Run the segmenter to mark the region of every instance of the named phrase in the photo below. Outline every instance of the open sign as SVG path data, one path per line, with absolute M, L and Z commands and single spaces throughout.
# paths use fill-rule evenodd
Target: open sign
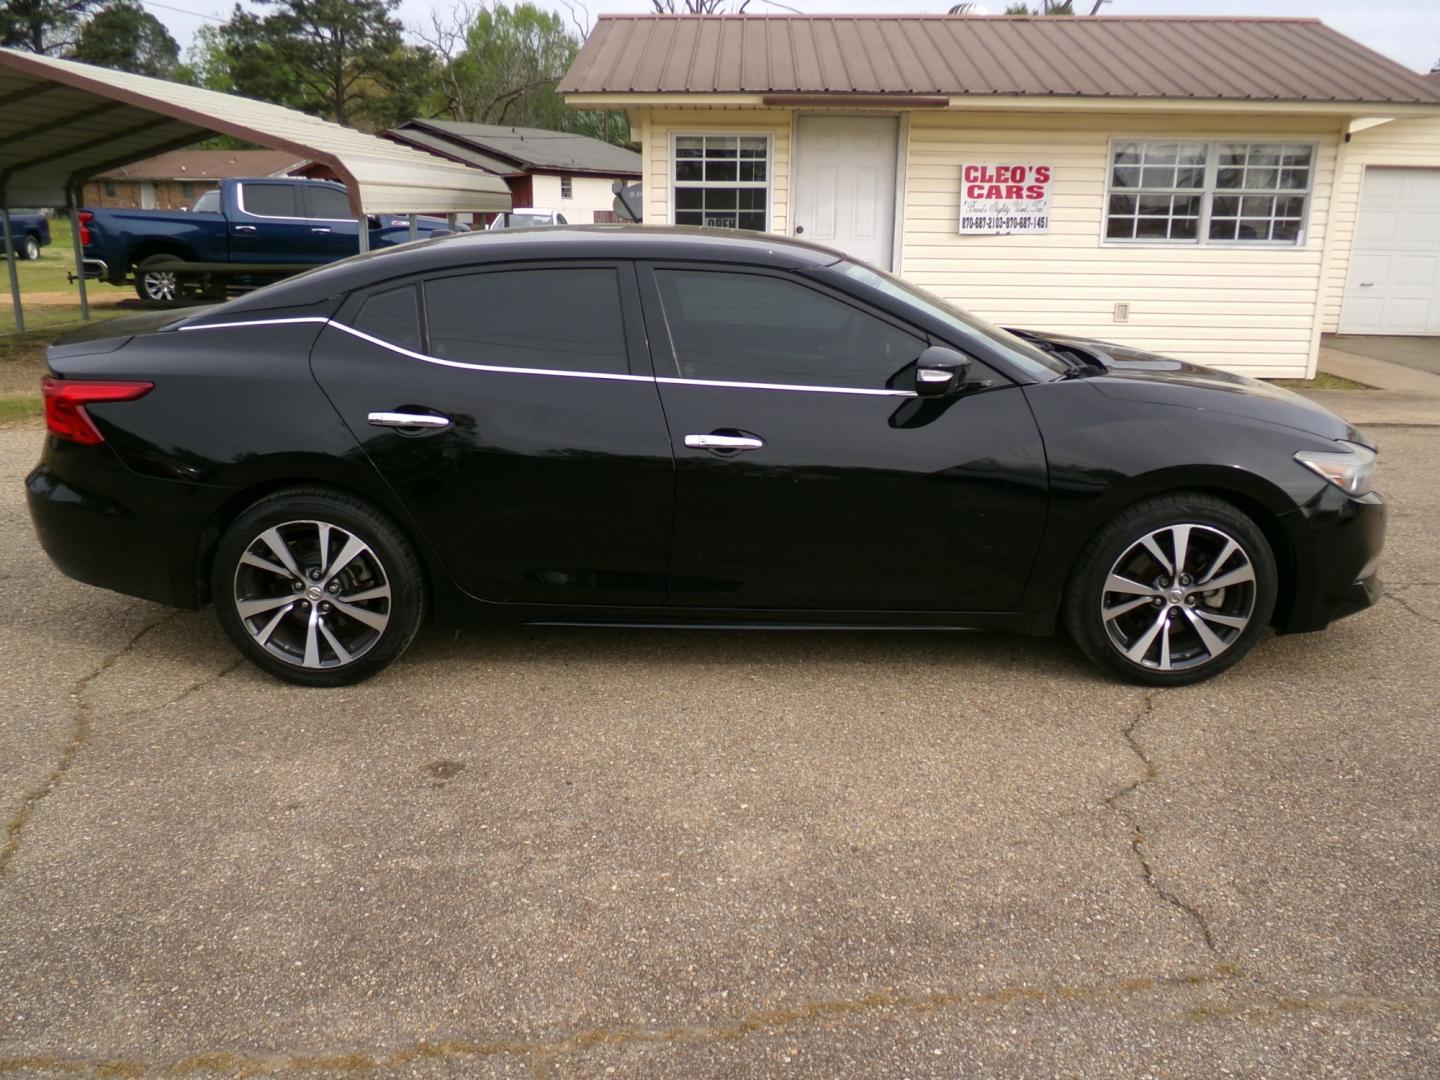
M 961 170 L 961 194 L 958 232 L 964 234 L 1044 233 L 1049 229 L 1053 166 L 1044 164 L 1003 162 L 965 163 Z

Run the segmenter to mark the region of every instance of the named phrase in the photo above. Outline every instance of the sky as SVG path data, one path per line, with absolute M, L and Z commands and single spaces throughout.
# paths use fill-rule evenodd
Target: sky
M 1141 15 L 1228 15 L 1318 17 L 1333 28 L 1421 73 L 1440 61 L 1440 0 L 1111 0 L 1101 9 L 1104 14 Z M 778 13 L 791 9 L 807 14 L 837 13 L 944 13 L 954 0 L 758 0 L 751 0 L 749 14 Z M 196 30 L 208 21 L 224 21 L 233 6 L 233 0 L 141 0 L 145 7 L 164 23 L 184 48 Z M 602 13 L 648 12 L 653 8 L 648 0 L 570 0 L 584 21 Z M 450 7 L 448 0 L 402 0 L 398 13 L 407 26 L 427 25 L 431 8 Z M 982 0 L 977 11 L 1002 14 L 1007 0 Z M 534 0 L 540 5 L 567 14 L 565 0 Z M 1087 10 L 1092 0 L 1076 0 L 1077 10 Z

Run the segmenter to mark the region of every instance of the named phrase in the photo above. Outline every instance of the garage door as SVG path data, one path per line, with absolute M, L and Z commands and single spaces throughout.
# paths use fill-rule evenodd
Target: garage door
M 1347 333 L 1399 334 L 1440 334 L 1440 168 L 1366 168 L 1339 329 Z

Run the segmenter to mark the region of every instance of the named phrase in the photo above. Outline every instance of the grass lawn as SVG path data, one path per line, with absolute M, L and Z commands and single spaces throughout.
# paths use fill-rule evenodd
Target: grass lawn
M 1360 382 L 1322 371 L 1314 379 L 1308 380 L 1287 379 L 1273 380 L 1274 385 L 1296 390 L 1372 390 L 1376 388 Z
M 17 262 L 27 332 L 17 335 L 9 289 L 8 271 L 0 264 L 0 425 L 29 419 L 41 413 L 38 381 L 44 370 L 44 350 L 57 336 L 84 325 L 80 315 L 78 289 L 65 276 L 74 269 L 69 221 L 63 219 L 51 219 L 52 244 L 43 248 L 40 260 Z M 131 290 L 91 281 L 88 288 L 92 321 L 113 318 L 129 313 L 117 304 L 135 296 Z

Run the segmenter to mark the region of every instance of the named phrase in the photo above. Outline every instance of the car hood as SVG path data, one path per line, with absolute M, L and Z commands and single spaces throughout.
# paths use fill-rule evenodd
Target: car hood
M 1098 391 L 1114 399 L 1163 404 L 1237 415 L 1302 431 L 1325 439 L 1355 441 L 1373 447 L 1374 441 L 1329 410 L 1292 391 L 1256 379 L 1150 353 L 1128 346 L 1080 337 L 1027 330 L 1010 331 L 1052 351 L 1076 353 L 1104 370 L 1091 378 Z

